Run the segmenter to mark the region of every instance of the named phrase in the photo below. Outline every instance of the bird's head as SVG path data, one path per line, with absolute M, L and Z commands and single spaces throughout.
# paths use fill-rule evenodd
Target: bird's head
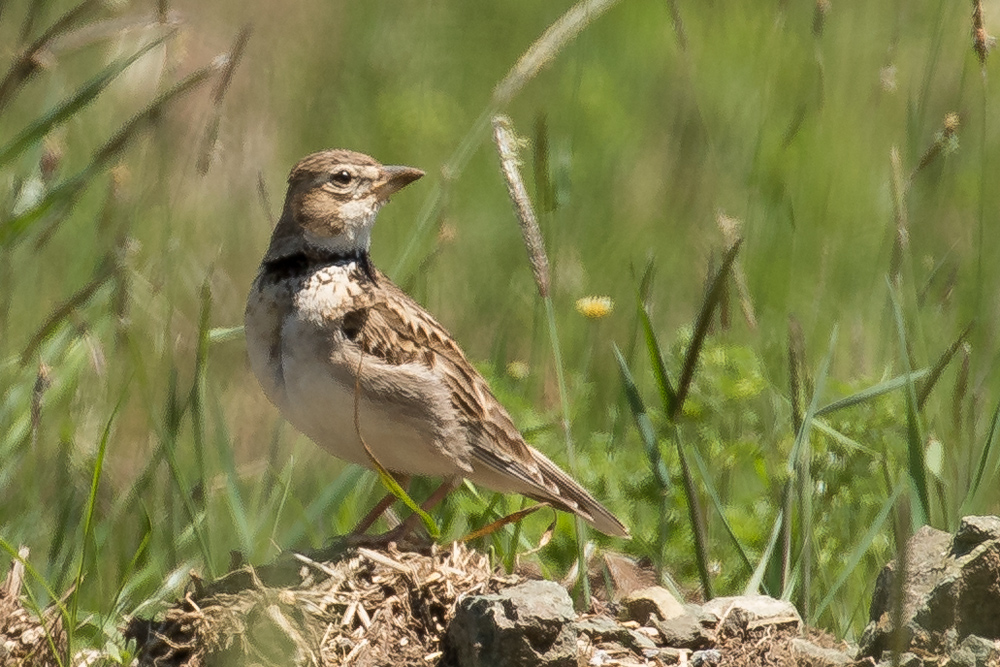
M 329 251 L 348 253 L 368 250 L 372 228 L 378 211 L 392 194 L 424 175 L 423 171 L 411 167 L 383 165 L 367 155 L 345 150 L 327 150 L 306 156 L 292 169 L 288 181 L 288 188 L 282 217 L 275 230 L 275 242 L 297 238 L 310 246 Z

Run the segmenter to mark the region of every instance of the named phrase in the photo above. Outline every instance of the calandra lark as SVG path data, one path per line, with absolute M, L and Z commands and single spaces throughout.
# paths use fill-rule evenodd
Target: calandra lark
M 384 166 L 366 155 L 344 150 L 329 150 L 306 156 L 291 171 L 284 208 L 249 295 L 245 319 L 250 364 L 269 399 L 293 425 L 336 457 L 372 468 L 372 457 L 398 477 L 429 476 L 446 480 L 424 506 L 438 502 L 464 478 L 493 490 L 518 493 L 577 514 L 606 535 L 629 536 L 623 524 L 559 467 L 525 442 L 508 415 L 448 331 L 373 265 L 369 255 L 371 232 L 378 211 L 392 194 L 424 175 L 421 170 L 400 166 Z M 390 502 L 388 496 L 356 530 L 365 531 Z

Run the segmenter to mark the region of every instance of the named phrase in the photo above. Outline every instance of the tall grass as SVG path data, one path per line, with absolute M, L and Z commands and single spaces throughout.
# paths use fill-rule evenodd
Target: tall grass
M 818 15 L 814 4 L 728 5 L 638 2 L 503 5 L 306 2 L 299 13 L 246 3 L 203 3 L 178 16 L 167 6 L 53 2 L 3 6 L 0 39 L 11 46 L 0 64 L 0 519 L 0 542 L 11 557 L 27 544 L 26 594 L 42 610 L 74 586 L 76 645 L 122 648 L 116 620 L 124 613 L 150 614 L 181 591 L 193 569 L 203 578 L 224 570 L 234 549 L 248 562 L 264 562 L 283 549 L 319 545 L 351 527 L 381 491 L 375 477 L 332 460 L 278 419 L 247 371 L 239 329 L 245 293 L 263 251 L 289 164 L 311 150 L 342 145 L 430 173 L 381 212 L 373 255 L 455 334 L 534 445 L 568 466 L 567 421 L 572 425 L 575 475 L 633 529 L 633 541 L 596 543 L 652 560 L 664 577 L 694 596 L 756 589 L 797 601 L 810 620 L 847 636 L 859 632 L 873 575 L 921 519 L 949 529 L 963 513 L 997 513 L 1000 412 L 995 308 L 988 297 L 1000 287 L 996 248 L 987 242 L 996 192 L 997 94 L 986 77 L 997 61 L 970 41 L 971 19 L 965 6 L 834 5 Z M 488 134 L 489 120 L 500 110 L 534 134 L 542 238 L 550 263 L 549 308 L 539 306 Z M 546 576 L 560 577 L 581 555 L 568 516 L 538 512 L 475 541 L 510 563 L 532 550 Z M 435 516 L 446 538 L 465 535 L 519 509 L 520 500 L 467 487 L 446 502 Z M 577 298 L 605 294 L 618 305 L 596 328 L 573 310 Z M 560 364 L 552 365 L 552 331 L 558 331 Z M 979 31 L 997 20 L 980 10 Z M 735 252 L 731 219 L 743 241 Z

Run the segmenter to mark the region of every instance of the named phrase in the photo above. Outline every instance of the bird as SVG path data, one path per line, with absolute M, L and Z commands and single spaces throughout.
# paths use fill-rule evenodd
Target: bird
M 376 470 L 380 466 L 405 483 L 417 475 L 445 480 L 423 503 L 427 510 L 466 480 L 499 492 L 519 494 L 577 515 L 607 536 L 629 537 L 627 527 L 574 479 L 524 439 L 508 413 L 449 332 L 438 321 L 373 264 L 370 254 L 372 229 L 379 211 L 392 195 L 425 174 L 413 167 L 385 165 L 362 153 L 331 148 L 305 156 L 291 169 L 284 206 L 249 293 L 244 317 L 249 364 L 265 394 L 287 421 L 325 450 L 343 460 Z M 364 533 L 395 499 L 390 493 L 358 524 L 353 533 Z

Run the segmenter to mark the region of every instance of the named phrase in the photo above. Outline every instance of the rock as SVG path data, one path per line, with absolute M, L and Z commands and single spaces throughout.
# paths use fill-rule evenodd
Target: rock
M 907 652 L 901 654 L 899 657 L 899 667 L 924 667 L 924 660 L 914 653 Z
M 1000 517 L 964 517 L 954 538 L 926 526 L 917 531 L 908 542 L 908 557 L 905 578 L 902 585 L 902 649 L 916 648 L 939 655 L 953 654 L 956 643 L 967 637 L 976 635 L 990 640 L 1000 638 Z M 894 635 L 891 600 L 898 570 L 894 560 L 884 567 L 877 580 L 870 611 L 871 622 L 862 635 L 859 654 L 879 660 L 890 646 Z
M 629 637 L 623 645 L 639 653 L 649 650 L 656 651 L 657 647 L 656 643 L 648 636 L 635 630 L 629 630 Z
M 951 655 L 945 666 L 950 667 L 986 667 L 992 662 L 1000 658 L 1000 653 L 995 642 L 971 634 L 963 640 Z
M 623 598 L 622 603 L 628 619 L 636 621 L 642 625 L 648 624 L 651 613 L 656 614 L 660 619 L 667 620 L 685 614 L 684 606 L 667 590 L 659 586 L 653 586 L 634 591 Z
M 755 614 L 740 606 L 733 606 L 726 612 L 717 627 L 719 636 L 723 638 L 728 637 L 744 637 L 746 634 L 751 622 L 756 619 Z
M 969 516 L 963 518 L 957 531 L 952 544 L 952 553 L 957 556 L 964 555 L 980 544 L 988 540 L 1000 540 L 1000 517 L 990 516 Z
M 623 644 L 629 641 L 629 629 L 622 626 L 614 620 L 606 616 L 600 615 L 583 618 L 576 621 L 576 628 L 579 633 L 586 635 L 595 641 L 616 641 Z
M 650 622 L 660 633 L 661 643 L 669 647 L 697 650 L 714 646 L 715 640 L 711 632 L 703 628 L 701 624 L 693 614 L 688 613 L 668 620 L 661 620 L 655 617 L 651 618 Z
M 799 638 L 793 638 L 790 643 L 789 647 L 792 653 L 794 664 L 800 667 L 834 667 L 842 665 L 847 665 L 853 662 L 852 658 L 845 653 L 834 649 L 820 647 L 806 640 Z
M 722 659 L 722 653 L 715 649 L 709 649 L 694 652 L 690 657 L 689 664 L 693 667 L 708 667 L 720 664 Z
M 681 659 L 681 656 L 685 654 L 682 650 L 668 647 L 660 649 L 655 657 L 661 662 L 666 665 L 671 665 L 680 663 Z
M 974 547 L 967 555 L 960 557 L 957 561 L 961 568 L 961 575 L 958 585 L 958 595 L 954 605 L 955 625 L 960 638 L 969 635 L 976 635 L 990 639 L 1000 639 L 1000 539 L 991 539 Z
M 747 619 L 747 627 L 759 627 L 763 625 L 779 625 L 794 624 L 796 628 L 801 627 L 801 619 L 795 607 L 789 602 L 775 599 L 768 596 L 758 595 L 727 597 L 716 598 L 702 605 L 701 609 L 715 625 L 736 610 L 740 610 L 736 622 L 741 626 L 744 619 L 744 612 L 749 612 Z
M 462 599 L 457 605 L 455 615 L 448 629 L 447 642 L 449 653 L 458 667 L 577 667 L 577 636 L 572 603 L 565 589 L 557 583 L 548 581 L 530 581 L 491 595 L 472 596 Z

